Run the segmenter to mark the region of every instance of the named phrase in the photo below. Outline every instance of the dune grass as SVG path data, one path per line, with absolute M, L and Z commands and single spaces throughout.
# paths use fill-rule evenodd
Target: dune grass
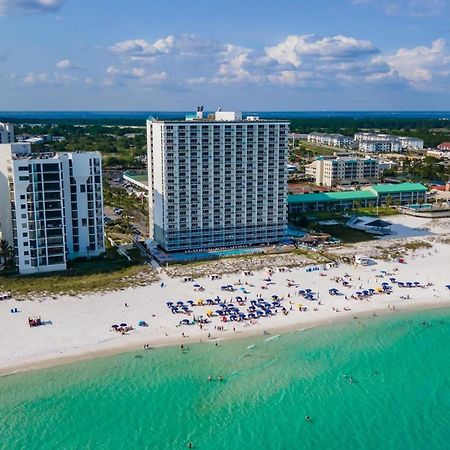
M 157 280 L 156 272 L 138 255 L 134 253 L 131 261 L 120 255 L 115 250 L 109 249 L 104 256 L 87 260 L 80 260 L 72 262 L 67 271 L 25 276 L 12 273 L 0 275 L 0 291 L 9 292 L 17 299 L 21 299 L 61 294 L 76 295 L 88 292 L 116 290 Z

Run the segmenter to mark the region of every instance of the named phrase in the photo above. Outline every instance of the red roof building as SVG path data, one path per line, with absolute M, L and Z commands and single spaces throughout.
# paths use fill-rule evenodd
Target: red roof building
M 444 142 L 440 144 L 436 147 L 440 150 L 445 151 L 450 151 L 450 142 Z

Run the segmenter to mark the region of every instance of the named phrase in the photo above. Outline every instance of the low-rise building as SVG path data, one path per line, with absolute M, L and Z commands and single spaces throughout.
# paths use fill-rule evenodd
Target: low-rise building
M 414 204 L 426 202 L 427 196 L 427 188 L 419 183 L 402 183 L 398 184 L 379 184 L 370 186 L 358 191 L 332 192 L 297 194 L 292 194 L 288 196 L 288 201 L 289 213 L 298 213 L 335 210 L 344 210 L 365 207 L 369 207 L 380 206 L 388 204 L 393 205 L 401 205 Z
M 402 145 L 399 141 L 393 140 L 381 140 L 377 141 L 371 140 L 366 140 L 368 141 L 362 140 L 364 141 L 359 141 L 359 151 L 366 153 L 397 153 L 403 151 Z
M 395 152 L 413 150 L 422 150 L 424 145 L 424 141 L 418 138 L 405 136 L 398 136 L 381 133 L 363 132 L 359 132 L 354 135 L 354 139 L 359 145 L 359 150 L 370 152 L 377 151 L 378 147 L 380 152 L 384 152 L 388 151 Z M 371 141 L 377 144 L 373 146 L 369 144 Z
M 427 156 L 433 157 L 439 159 L 450 159 L 450 150 L 441 149 L 431 149 L 427 151 Z
M 355 142 L 352 137 L 341 135 L 343 134 L 333 134 L 314 132 L 307 135 L 307 140 L 314 143 L 342 148 L 354 148 Z
M 437 146 L 438 150 L 445 151 L 450 151 L 450 142 L 443 142 Z
M 305 167 L 305 171 L 306 175 L 313 177 L 317 185 L 325 186 L 350 185 L 369 184 L 378 182 L 379 178 L 379 173 L 378 162 L 376 159 L 355 157 L 338 157 L 328 158 L 320 157 Z

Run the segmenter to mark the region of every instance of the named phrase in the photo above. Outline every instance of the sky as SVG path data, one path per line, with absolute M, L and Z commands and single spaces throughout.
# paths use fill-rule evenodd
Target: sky
M 127 0 L 0 0 L 0 111 L 14 110 L 185 111 L 204 104 L 206 109 L 277 111 L 414 110 L 450 110 L 450 0 Z

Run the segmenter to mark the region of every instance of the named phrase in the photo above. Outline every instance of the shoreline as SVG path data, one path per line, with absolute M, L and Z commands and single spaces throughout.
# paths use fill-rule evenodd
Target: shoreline
M 283 326 L 268 327 L 263 331 L 254 328 L 243 333 L 237 333 L 229 330 L 219 337 L 205 340 L 197 337 L 175 338 L 164 342 L 144 340 L 106 349 L 87 351 L 69 355 L 13 365 L 0 368 L 0 378 L 59 367 L 82 362 L 86 362 L 134 352 L 178 346 L 182 344 L 203 344 L 216 342 L 227 342 L 263 336 L 266 330 L 269 334 L 285 334 L 342 324 L 356 316 L 352 311 L 342 311 L 342 314 L 330 319 L 320 319 L 304 323 L 291 324 Z M 431 304 L 427 302 L 420 304 L 409 305 L 405 304 L 402 309 L 390 310 L 383 308 L 368 309 L 358 314 L 356 319 L 369 319 L 373 317 L 385 318 L 392 315 L 406 315 L 417 312 L 450 309 L 450 300 L 445 304 Z M 150 349 L 143 349 L 144 344 L 150 344 Z M 298 327 L 304 325 L 303 329 Z
M 358 266 L 342 263 L 335 267 L 316 264 L 319 270 L 310 270 L 306 267 L 283 268 L 282 261 L 277 261 L 278 265 L 250 273 L 224 274 L 214 281 L 204 274 L 193 280 L 183 282 L 182 277 L 174 278 L 162 270 L 160 283 L 132 287 L 116 291 L 22 301 L 11 299 L 0 302 L 0 328 L 2 332 L 2 345 L 0 349 L 0 376 L 4 376 L 141 350 L 146 344 L 152 348 L 262 336 L 264 332 L 281 333 L 324 326 L 349 320 L 353 315 L 362 318 L 375 314 L 384 316 L 390 313 L 450 308 L 450 276 L 447 269 L 450 258 L 449 220 L 433 221 L 411 217 L 395 217 L 402 235 L 395 239 L 381 240 L 336 249 L 335 255 L 350 257 L 361 252 L 372 258 L 374 265 Z M 252 320 L 221 322 L 219 303 L 238 303 L 242 314 L 249 314 L 250 301 L 259 298 L 270 301 L 277 297 L 281 303 L 273 307 L 270 317 L 253 316 Z M 418 245 L 411 250 L 402 250 L 402 263 L 395 257 L 385 258 L 405 245 L 405 235 L 412 240 L 419 237 Z M 181 302 L 193 302 L 186 312 L 181 308 L 173 312 L 167 304 Z M 132 325 L 133 330 L 124 335 L 113 330 L 112 324 Z M 36 316 L 42 317 L 43 326 L 29 328 L 27 318 Z M 411 285 L 418 283 L 419 287 L 403 287 L 391 281 L 391 277 Z M 204 325 L 192 319 L 212 315 Z M 390 294 L 381 289 L 382 282 L 392 286 Z M 373 295 L 354 295 L 359 291 L 374 290 Z M 221 300 L 212 306 L 207 306 L 206 298 Z M 313 299 L 305 298 L 304 290 L 313 292 Z M 234 292 L 223 291 L 221 287 L 232 285 Z M 420 241 L 425 241 L 432 245 L 420 246 Z M 149 326 L 137 326 L 142 320 Z M 338 295 L 332 295 L 333 288 L 338 290 Z M 183 325 L 182 320 L 196 324 Z

